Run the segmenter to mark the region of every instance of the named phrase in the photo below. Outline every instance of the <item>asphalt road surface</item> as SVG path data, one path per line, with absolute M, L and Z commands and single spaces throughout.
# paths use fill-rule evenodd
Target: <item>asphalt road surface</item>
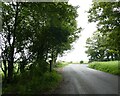
M 67 66 L 62 69 L 62 74 L 64 79 L 63 80 L 61 84 L 54 92 L 54 94 L 118 94 L 118 76 L 103 72 L 99 71 L 89 68 L 88 68 L 86 64 L 71 64 Z

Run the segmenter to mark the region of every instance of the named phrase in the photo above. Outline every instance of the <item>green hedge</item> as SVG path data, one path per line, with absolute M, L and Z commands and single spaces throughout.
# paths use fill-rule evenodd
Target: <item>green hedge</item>
M 89 67 L 94 69 L 106 72 L 117 75 L 120 75 L 120 62 L 118 61 L 110 61 L 106 62 L 93 62 L 89 64 Z

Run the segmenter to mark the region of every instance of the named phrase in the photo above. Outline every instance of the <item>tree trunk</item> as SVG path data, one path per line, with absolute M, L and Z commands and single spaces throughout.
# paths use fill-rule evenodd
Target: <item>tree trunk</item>
M 50 60 L 50 72 L 52 72 L 52 60 Z
M 10 47 L 10 50 L 8 64 L 8 83 L 11 83 L 13 78 L 13 69 L 14 57 L 14 53 L 15 41 L 16 37 L 15 39 L 16 35 L 16 29 L 17 25 L 18 13 L 18 2 L 16 2 L 16 5 L 12 5 L 16 8 L 15 16 L 15 20 L 13 34 L 13 41 Z
M 113 57 L 113 52 L 111 55 L 112 62 L 114 60 Z
M 4 71 L 5 81 L 7 77 L 7 71 L 6 60 L 3 60 L 4 68 L 4 70 L 3 73 Z
M 13 76 L 13 65 L 12 61 L 9 61 L 8 64 L 8 78 L 7 82 L 10 83 L 12 82 Z

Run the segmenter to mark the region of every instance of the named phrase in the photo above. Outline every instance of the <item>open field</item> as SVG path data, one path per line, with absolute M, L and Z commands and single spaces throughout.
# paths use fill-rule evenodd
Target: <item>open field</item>
M 117 75 L 120 75 L 120 62 L 118 61 L 110 61 L 106 62 L 93 62 L 89 64 L 89 67 L 94 69 L 106 72 Z

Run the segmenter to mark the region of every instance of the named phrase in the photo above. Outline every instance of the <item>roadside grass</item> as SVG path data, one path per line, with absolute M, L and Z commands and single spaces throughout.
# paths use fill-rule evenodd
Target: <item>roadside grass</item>
M 74 62 L 71 64 L 81 64 L 78 62 Z
M 89 64 L 89 67 L 94 69 L 106 72 L 117 75 L 120 75 L 120 62 L 118 61 L 110 61 L 106 62 L 93 62 Z
M 23 95 L 28 94 L 41 94 L 45 93 L 50 94 L 50 92 L 51 92 L 58 86 L 62 79 L 62 78 L 61 74 L 60 74 L 54 70 L 51 72 L 46 72 L 41 76 L 39 75 L 31 76 L 26 73 L 23 75 L 25 76 L 19 77 L 16 78 L 20 80 L 19 81 L 12 84 L 6 85 L 8 86 L 3 87 L 3 93 L 6 94 L 25 94 Z
M 60 61 L 62 62 L 58 61 L 55 65 L 55 68 L 62 68 L 68 65 L 69 64 L 71 63 L 69 62 L 64 62 Z
M 28 94 L 49 94 L 57 88 L 62 80 L 62 75 L 60 73 L 53 69 L 52 72 L 49 72 L 49 65 L 47 66 L 48 70 L 47 68 L 48 71 L 41 73 L 42 71 L 40 70 L 43 70 L 38 68 L 40 67 L 36 67 L 30 70 L 26 70 L 24 73 L 20 74 L 19 75 L 19 71 L 14 77 L 13 83 L 9 84 L 5 83 L 2 84 L 2 93 L 3 95 L 12 94 L 20 94 L 18 95 L 22 96 L 20 95 L 25 96 Z M 1 69 L 0 70 L 0 74 L 4 79 L 4 75 Z M 17 71 L 17 67 L 15 65 L 15 71 L 14 69 L 15 73 Z

